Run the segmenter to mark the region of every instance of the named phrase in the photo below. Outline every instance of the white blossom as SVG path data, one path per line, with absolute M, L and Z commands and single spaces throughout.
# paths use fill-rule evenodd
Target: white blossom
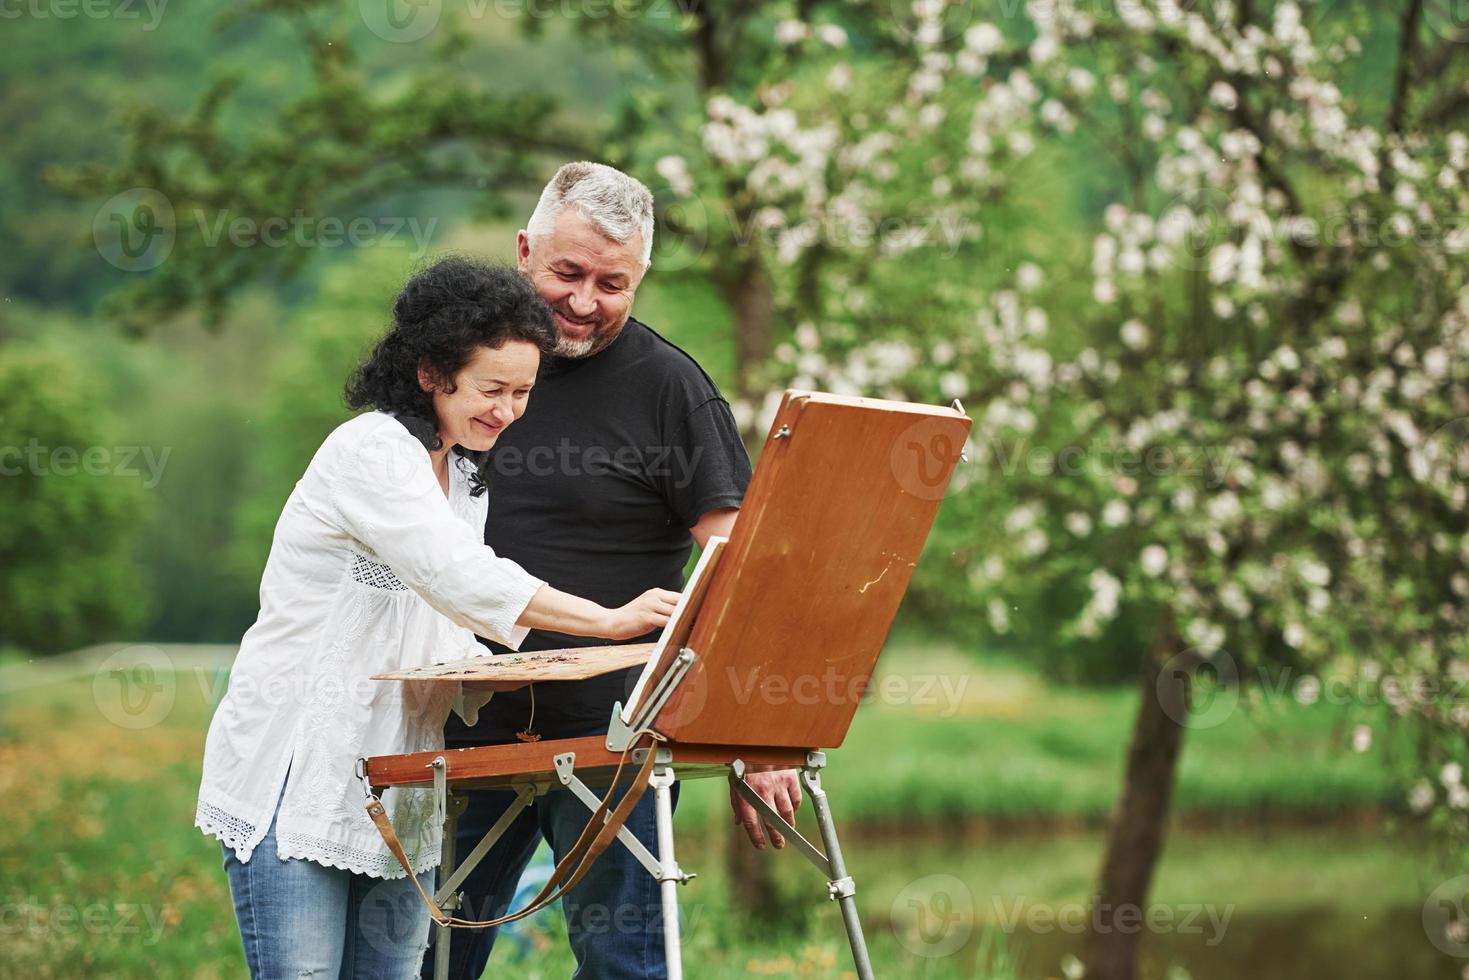
M 848 38 L 846 31 L 836 24 L 824 23 L 815 27 L 814 32 L 816 39 L 834 48 L 840 48 L 846 46 Z
M 1124 322 L 1119 329 L 1119 336 L 1125 345 L 1134 350 L 1140 350 L 1146 346 L 1150 338 L 1148 329 L 1141 321 L 1134 318 Z
M 671 155 L 660 158 L 655 164 L 655 170 L 669 185 L 675 194 L 681 197 L 690 197 L 694 192 L 694 183 L 686 160 L 681 156 Z
M 1372 729 L 1366 725 L 1357 725 L 1354 729 L 1352 739 L 1352 748 L 1355 753 L 1365 753 L 1370 749 L 1372 742 Z
M 1088 584 L 1092 591 L 1089 607 L 1094 613 L 1104 620 L 1109 620 L 1115 616 L 1118 609 L 1121 592 L 1121 582 L 1103 569 L 1096 569 L 1088 576 Z
M 1185 628 L 1185 636 L 1200 652 L 1211 654 L 1222 648 L 1225 634 L 1222 627 L 1206 619 L 1192 619 Z
M 782 20 L 775 26 L 775 38 L 780 45 L 791 46 L 801 43 L 811 34 L 808 25 L 798 20 Z
M 1039 516 L 1040 510 L 1038 503 L 1015 508 L 1007 515 L 1004 524 L 1007 534 L 1014 535 L 1034 526 Z
M 1219 589 L 1219 600 L 1221 605 L 1237 619 L 1243 619 L 1249 616 L 1253 608 L 1243 588 L 1237 582 L 1228 582 Z
M 948 399 L 960 399 L 968 395 L 970 390 L 968 382 L 964 376 L 957 372 L 950 371 L 942 374 L 939 379 L 939 388 L 943 396 Z
M 1168 565 L 1168 553 L 1161 545 L 1151 544 L 1144 548 L 1141 554 L 1141 568 L 1147 574 L 1154 577 L 1161 575 Z
M 966 46 L 977 54 L 983 56 L 990 55 L 999 49 L 1003 43 L 1003 34 L 992 24 L 984 23 L 970 28 L 965 32 L 964 39 Z

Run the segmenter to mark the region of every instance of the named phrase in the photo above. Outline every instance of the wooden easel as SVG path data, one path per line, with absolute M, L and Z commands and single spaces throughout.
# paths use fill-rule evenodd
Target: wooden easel
M 374 757 L 358 761 L 367 788 L 430 787 L 446 824 L 436 902 L 445 909 L 459 907 L 458 886 L 510 824 L 541 793 L 568 789 L 595 810 L 599 801 L 588 786 L 608 781 L 639 729 L 652 729 L 665 741 L 630 752 L 638 765 L 655 753 L 648 785 L 654 790 L 658 844 L 656 858 L 624 827 L 616 836 L 661 885 L 668 977 L 682 978 L 676 886 L 690 880 L 674 859 L 671 790 L 675 780 L 724 775 L 761 816 L 825 874 L 830 898 L 839 901 L 859 978 L 873 976 L 853 895 L 821 776 L 826 750 L 842 745 L 972 425 L 959 404 L 946 408 L 789 390 L 779 407 L 730 540 L 710 542 L 660 643 L 643 652 L 618 647 L 620 660 L 600 667 L 606 647 L 478 659 L 390 675 L 383 679 L 450 681 L 502 690 L 541 679 L 594 676 L 645 656 L 647 665 L 626 706 L 614 707 L 607 736 Z M 807 840 L 749 787 L 744 776 L 754 768 L 798 769 L 820 830 L 821 847 Z M 518 798 L 463 861 L 456 863 L 454 829 L 463 801 L 452 789 L 508 787 Z M 447 977 L 450 928 L 438 927 L 435 976 Z

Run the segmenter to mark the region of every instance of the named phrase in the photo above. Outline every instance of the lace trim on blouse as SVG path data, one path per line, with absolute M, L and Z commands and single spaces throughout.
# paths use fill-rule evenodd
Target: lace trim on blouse
M 278 854 L 281 859 L 306 859 L 318 864 L 376 878 L 389 879 L 405 877 L 402 866 L 390 852 L 366 850 L 313 835 L 300 833 L 282 833 L 277 829 Z M 416 857 L 409 851 L 410 860 L 414 867 L 415 876 L 437 866 L 440 860 L 436 850 L 424 846 Z M 412 846 L 412 841 L 405 843 L 405 849 Z
M 353 552 L 349 574 L 352 580 L 360 584 L 389 591 L 408 591 L 408 587 L 398 577 L 388 565 L 371 560 L 359 553 Z
M 241 861 L 248 860 L 258 840 L 256 836 L 257 829 L 254 825 L 210 804 L 201 801 L 197 804 L 194 825 L 206 834 L 213 836 L 236 853 Z

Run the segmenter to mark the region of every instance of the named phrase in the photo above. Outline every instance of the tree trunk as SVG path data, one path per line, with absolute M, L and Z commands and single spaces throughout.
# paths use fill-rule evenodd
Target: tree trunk
M 735 389 L 738 397 L 748 400 L 761 393 L 760 372 L 767 364 L 773 352 L 773 296 L 769 280 L 758 252 L 742 256 L 732 274 L 721 278 L 719 284 L 725 300 L 734 316 Z
M 778 922 L 787 909 L 772 872 L 773 865 L 769 849 L 757 850 L 751 843 L 743 828 L 731 826 L 726 836 L 726 872 L 729 882 L 732 909 L 740 922 L 752 932 Z
M 1192 673 L 1198 662 L 1197 658 L 1185 664 L 1170 660 L 1180 648 L 1172 618 L 1165 613 L 1144 666 L 1140 703 L 1127 759 L 1123 790 L 1113 817 L 1084 951 L 1087 980 L 1135 980 L 1138 941 L 1146 919 L 1146 903 L 1158 857 L 1162 850 L 1177 767 L 1183 744 Z
M 758 254 L 745 254 L 738 259 L 731 273 L 716 280 L 734 319 L 735 391 L 738 398 L 759 407 L 758 375 L 773 351 L 773 298 L 769 282 Z M 757 925 L 769 924 L 779 919 L 782 911 L 768 851 L 756 851 L 742 828 L 732 826 L 726 837 L 726 871 L 730 885 L 732 907 L 742 921 Z M 752 454 L 764 436 L 754 425 L 751 431 L 742 433 Z

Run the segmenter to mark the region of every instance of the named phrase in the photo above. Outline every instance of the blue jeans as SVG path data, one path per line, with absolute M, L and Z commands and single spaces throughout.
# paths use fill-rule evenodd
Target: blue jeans
M 428 938 L 429 914 L 408 877 L 387 880 L 327 867 L 308 860 L 278 858 L 274 822 L 247 862 L 240 862 L 230 848 L 224 846 L 224 862 L 247 962 L 252 980 L 294 980 L 298 978 L 415 978 Z M 418 877 L 427 889 L 431 887 L 435 872 L 429 869 Z
M 659 884 L 620 842 L 614 840 L 578 884 L 561 899 L 570 944 L 578 965 L 572 980 L 659 980 L 666 977 Z M 459 917 L 487 920 L 507 913 L 522 873 L 543 838 L 549 841 L 558 862 L 574 843 L 591 816 L 591 810 L 568 790 L 558 789 L 537 798 L 521 812 L 460 887 L 467 901 Z M 456 854 L 467 855 L 516 798 L 512 792 L 491 790 L 464 791 L 469 804 L 460 816 L 456 836 Z M 451 930 L 449 977 L 453 980 L 476 980 L 483 974 L 498 932 L 498 928 Z M 631 813 L 625 826 L 656 856 L 657 849 L 653 790 L 649 789 Z M 434 953 L 431 947 L 424 958 L 422 980 L 433 980 Z M 591 786 L 600 797 L 606 787 Z M 678 785 L 673 790 L 676 805 Z

